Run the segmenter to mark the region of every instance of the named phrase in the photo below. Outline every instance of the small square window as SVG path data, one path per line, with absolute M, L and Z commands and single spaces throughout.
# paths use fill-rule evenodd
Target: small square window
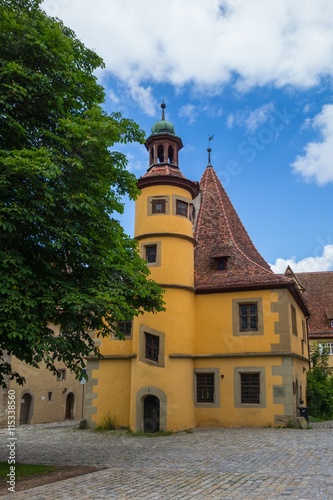
M 251 304 L 239 304 L 240 324 L 240 331 L 258 331 L 258 314 L 257 303 Z
M 157 368 L 164 368 L 165 364 L 165 336 L 164 332 L 158 331 L 154 329 L 144 325 L 140 325 L 139 330 L 139 360 L 144 363 Z
M 196 403 L 214 403 L 214 395 L 215 391 L 214 382 L 214 373 L 196 373 Z
M 152 214 L 165 214 L 166 212 L 166 200 L 161 198 L 162 199 L 153 199 L 152 202 Z
M 181 215 L 187 217 L 188 215 L 188 203 L 181 200 L 176 200 L 176 213 L 177 215 Z
M 121 321 L 117 323 L 117 326 L 118 328 L 124 336 L 131 336 L 132 332 L 132 321 Z
M 156 244 L 154 245 L 149 245 L 145 246 L 145 258 L 148 263 L 156 263 L 157 259 L 157 246 Z
M 62 381 L 66 380 L 66 369 L 58 369 L 57 381 Z
M 146 358 L 153 361 L 158 362 L 160 345 L 160 340 L 159 336 L 151 334 L 145 332 L 145 354 Z
M 241 381 L 241 404 L 260 404 L 260 373 L 240 373 Z

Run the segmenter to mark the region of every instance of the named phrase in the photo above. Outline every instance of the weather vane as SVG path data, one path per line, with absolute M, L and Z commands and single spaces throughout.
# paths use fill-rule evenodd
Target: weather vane
M 211 166 L 211 151 L 212 151 L 210 146 L 210 142 L 213 140 L 214 136 L 214 134 L 210 135 L 209 133 L 208 136 L 208 150 L 207 148 L 208 156 L 208 166 Z

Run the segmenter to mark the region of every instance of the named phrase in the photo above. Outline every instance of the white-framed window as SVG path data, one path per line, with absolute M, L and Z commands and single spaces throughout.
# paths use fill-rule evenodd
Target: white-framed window
M 333 342 L 325 342 L 321 343 L 318 343 L 319 348 L 321 352 L 326 347 L 329 355 L 333 355 Z

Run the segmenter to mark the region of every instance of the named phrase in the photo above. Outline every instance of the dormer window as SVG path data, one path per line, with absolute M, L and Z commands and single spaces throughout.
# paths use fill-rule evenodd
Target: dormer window
M 215 262 L 216 270 L 219 271 L 226 271 L 227 269 L 228 257 L 226 256 L 220 256 L 222 257 L 217 257 L 215 258 Z

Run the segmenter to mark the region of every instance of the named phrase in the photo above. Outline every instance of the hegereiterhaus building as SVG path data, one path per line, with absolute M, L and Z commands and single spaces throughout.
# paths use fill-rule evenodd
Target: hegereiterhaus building
M 102 359 L 90 358 L 87 363 L 89 379 L 86 388 L 85 416 L 91 426 L 99 424 L 108 413 L 113 417 L 118 427 L 129 427 L 134 431 L 155 432 L 161 430 L 177 431 L 202 426 L 281 426 L 297 420 L 299 406 L 306 405 L 306 372 L 309 366 L 308 340 L 306 323 L 309 312 L 300 289 L 292 277 L 276 275 L 255 248 L 212 166 L 208 148 L 208 164 L 199 183 L 184 177 L 178 160 L 183 141 L 176 134 L 173 124 L 165 120 L 165 105 L 162 103 L 162 119 L 153 125 L 151 134 L 145 143 L 149 159 L 148 172 L 137 181 L 141 194 L 136 202 L 135 233 L 142 257 L 147 261 L 153 279 L 165 290 L 165 312 L 143 315 L 122 324 L 125 340 L 110 337 L 101 341 Z

